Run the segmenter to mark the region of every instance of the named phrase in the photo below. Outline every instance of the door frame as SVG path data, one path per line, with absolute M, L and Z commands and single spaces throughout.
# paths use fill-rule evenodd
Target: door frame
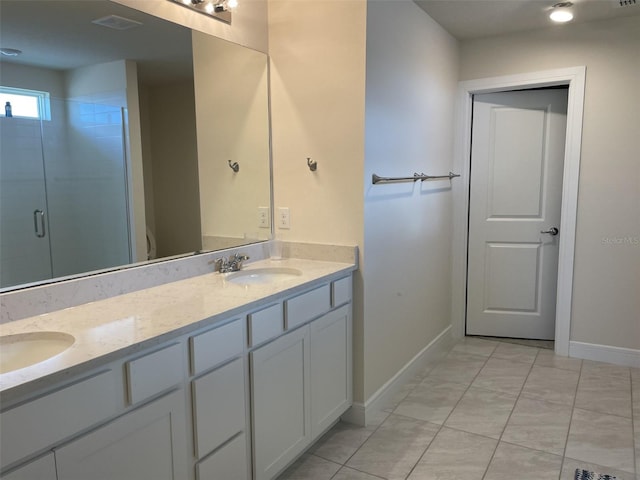
M 467 252 L 469 217 L 469 195 L 470 183 L 472 102 L 474 94 L 489 93 L 564 85 L 568 85 L 567 125 L 566 130 L 562 193 L 558 269 L 555 332 L 555 354 L 569 356 L 573 274 L 582 132 L 582 127 L 586 66 L 566 68 L 495 77 L 459 82 L 457 96 L 456 133 L 454 153 L 454 170 L 461 175 L 459 182 L 453 182 L 453 203 L 452 296 L 451 313 L 454 336 L 461 338 L 465 335 L 467 290 Z

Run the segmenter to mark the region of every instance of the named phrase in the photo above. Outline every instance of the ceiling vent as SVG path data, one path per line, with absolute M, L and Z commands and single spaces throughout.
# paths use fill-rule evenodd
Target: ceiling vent
M 615 0 L 615 5 L 618 7 L 627 7 L 640 5 L 637 0 Z
M 126 30 L 140 26 L 143 23 L 116 15 L 109 15 L 92 21 L 92 23 L 116 30 Z

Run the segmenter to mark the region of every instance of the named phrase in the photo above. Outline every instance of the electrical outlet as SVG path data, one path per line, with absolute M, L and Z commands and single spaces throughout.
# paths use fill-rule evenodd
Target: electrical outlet
M 258 207 L 258 227 L 261 228 L 270 228 L 269 207 Z
M 279 207 L 278 210 L 278 227 L 281 229 L 290 229 L 290 212 L 288 207 Z

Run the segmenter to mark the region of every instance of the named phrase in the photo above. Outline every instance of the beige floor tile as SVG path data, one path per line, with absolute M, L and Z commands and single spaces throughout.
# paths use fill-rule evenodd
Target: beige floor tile
M 366 423 L 366 428 L 373 428 L 377 427 L 383 423 L 387 419 L 390 414 L 391 413 L 387 411 L 380 410 L 378 411 L 367 412 Z
M 499 392 L 470 387 L 444 424 L 448 427 L 497 439 L 500 437 L 514 406 L 517 397 Z
M 617 480 L 634 480 L 634 475 L 630 473 L 599 465 L 573 459 L 565 457 L 564 460 L 560 480 L 574 480 L 576 468 L 577 469 L 587 470 L 595 473 L 606 474 L 615 476 Z
M 545 367 L 534 364 L 522 390 L 522 395 L 534 399 L 569 405 L 573 405 L 575 398 L 577 386 L 580 372 L 555 368 Z
M 309 452 L 323 458 L 343 465 L 371 435 L 374 431 L 376 427 L 362 427 L 346 423 L 339 422 L 311 447 Z
M 468 387 L 461 384 L 444 382 L 438 379 L 427 377 L 424 381 L 415 388 L 396 408 L 394 413 L 438 424 L 442 424 L 465 392 Z
M 634 458 L 632 424 L 631 419 L 574 408 L 565 455 L 570 458 L 591 462 L 608 467 L 616 468 L 629 472 L 634 472 Z
M 348 467 L 342 467 L 338 472 L 331 480 L 379 480 L 381 477 L 374 476 L 357 470 L 352 469 Z M 313 480 L 312 478 L 308 480 Z
M 540 349 L 537 348 L 501 342 L 496 348 L 492 354 L 492 357 L 524 363 L 533 364 Z
M 514 361 L 491 357 L 486 363 L 471 385 L 475 387 L 507 393 L 513 395 L 519 395 L 531 368 L 531 365 Z
M 597 373 L 586 373 L 583 369 L 578 386 L 575 405 L 578 408 L 631 418 L 632 413 L 631 404 L 631 388 L 630 377 L 625 378 L 621 376 L 596 374 Z
M 375 432 L 349 460 L 346 465 L 357 470 L 386 478 L 390 480 L 405 479 L 431 442 L 440 428 L 434 424 L 398 415 L 391 414 Z
M 618 377 L 624 379 L 630 379 L 631 369 L 628 367 L 599 362 L 588 360 L 583 360 L 582 370 L 582 374 L 588 374 Z
M 304 454 L 281 475 L 277 479 L 280 480 L 330 480 L 342 466 L 311 454 Z
M 483 480 L 557 480 L 561 471 L 562 461 L 562 457 L 501 442 L 498 447 Z
M 517 402 L 501 439 L 502 441 L 563 456 L 568 432 L 572 409 L 571 405 L 562 405 L 520 397 Z
M 493 455 L 497 441 L 488 438 L 444 427 L 438 434 L 407 480 L 481 480 Z
M 580 372 L 582 364 L 582 359 L 568 357 L 556 355 L 553 351 L 545 350 L 539 350 L 537 358 L 536 356 L 535 364 L 541 366 L 576 371 Z
M 430 372 L 427 378 L 437 378 L 444 381 L 464 384 L 469 385 L 484 365 L 487 359 L 486 357 L 458 352 L 451 352 Z
M 453 351 L 458 352 L 471 354 L 485 356 L 490 356 L 498 345 L 498 342 L 472 337 L 465 337 L 453 347 Z

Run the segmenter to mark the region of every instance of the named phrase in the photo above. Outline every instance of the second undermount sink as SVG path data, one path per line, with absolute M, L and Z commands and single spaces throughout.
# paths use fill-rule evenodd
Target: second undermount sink
M 39 363 L 55 356 L 61 353 L 73 345 L 75 339 L 72 335 L 62 332 L 45 331 L 41 332 L 31 332 L 9 335 L 0 336 L 0 374 L 24 368 Z
M 289 279 L 302 275 L 302 273 L 299 269 L 284 267 L 266 267 L 264 268 L 258 268 L 243 270 L 229 274 L 226 278 L 227 281 L 240 285 L 267 284 Z

